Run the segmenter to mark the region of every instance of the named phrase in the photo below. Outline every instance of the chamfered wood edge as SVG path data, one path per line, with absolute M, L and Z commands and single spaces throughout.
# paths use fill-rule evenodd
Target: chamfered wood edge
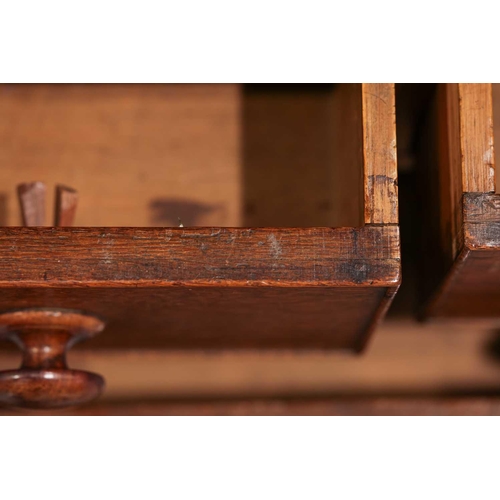
M 19 410 L 0 408 L 0 416 L 34 416 L 38 415 L 99 416 L 176 416 L 203 415 L 236 416 L 240 415 L 303 416 L 323 415 L 328 416 L 394 416 L 413 415 L 418 416 L 491 415 L 500 416 L 500 396 L 490 396 L 399 397 L 387 397 L 344 398 L 256 399 L 224 400 L 185 400 L 101 403 L 93 404 L 82 407 L 63 410 L 42 411 Z
M 418 319 L 422 321 L 441 316 L 438 312 L 440 306 L 440 302 L 446 294 L 447 290 L 452 286 L 455 280 L 464 266 L 471 250 L 464 246 L 459 253 L 456 259 L 451 266 L 440 285 L 433 293 L 427 301 L 426 301 L 418 312 Z
M 363 161 L 364 165 L 364 224 L 398 224 L 397 155 L 395 96 L 395 85 L 390 83 L 378 84 L 362 84 Z
M 395 225 L 355 228 L 77 228 L 0 228 L 0 287 L 128 287 L 208 286 L 398 286 L 400 278 L 399 228 Z
M 469 257 L 475 252 L 483 252 L 487 251 L 496 258 L 498 251 L 498 262 L 500 267 L 500 195 L 492 193 L 464 193 L 462 199 L 462 216 L 463 224 L 461 230 L 463 237 L 462 245 L 455 260 L 446 274 L 445 278 L 439 287 L 432 295 L 422 309 L 421 318 L 438 316 L 439 302 L 453 284 L 465 265 Z
M 359 333 L 354 349 L 354 351 L 360 354 L 365 351 L 376 329 L 380 324 L 385 316 L 400 286 L 401 279 L 396 286 L 391 287 L 387 287 L 383 298 L 377 308 L 374 315 L 366 329 Z
M 440 244 L 436 243 L 434 249 L 437 254 L 444 251 L 446 262 L 438 272 L 442 280 L 426 292 L 419 313 L 421 319 L 438 316 L 439 304 L 460 274 L 467 261 L 473 252 L 485 250 L 495 250 L 500 244 L 500 220 L 498 216 L 500 204 L 498 196 L 494 194 L 495 186 L 492 92 L 491 84 L 451 84 L 439 86 L 438 100 L 439 144 L 442 148 L 439 155 L 439 181 L 442 199 L 439 207 L 441 224 Z M 451 198 L 447 204 L 446 194 Z M 448 225 L 442 223 L 448 221 Z

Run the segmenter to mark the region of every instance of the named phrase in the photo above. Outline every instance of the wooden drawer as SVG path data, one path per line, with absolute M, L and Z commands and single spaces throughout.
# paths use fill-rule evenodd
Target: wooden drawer
M 107 321 L 106 331 L 92 342 L 94 347 L 135 348 L 362 348 L 371 329 L 385 311 L 399 284 L 399 245 L 397 221 L 396 153 L 393 85 L 372 84 L 281 88 L 223 85 L 116 86 L 2 86 L 0 94 L 0 179 L 4 188 L 4 223 L 17 223 L 18 212 L 12 194 L 17 182 L 39 179 L 51 185 L 60 181 L 81 191 L 75 228 L 34 228 L 6 227 L 1 230 L 0 282 L 3 310 L 36 307 L 76 309 L 99 315 Z M 263 226 L 273 222 L 282 227 L 239 227 L 247 224 Z M 178 215 L 186 227 L 176 227 Z
M 420 158 L 423 229 L 422 236 L 423 246 L 420 255 L 424 277 L 422 295 L 422 310 L 425 317 L 500 317 L 500 197 L 495 191 L 495 174 L 492 84 L 442 84 L 437 86 L 436 93 L 421 136 Z
M 67 369 L 64 352 L 76 342 L 105 331 L 85 344 L 87 348 L 122 350 L 320 349 L 360 351 L 389 306 L 400 280 L 394 88 L 390 83 L 285 87 L 222 85 L 0 86 L 0 180 L 5 189 L 0 195 L 0 292 L 0 337 L 14 341 L 24 350 L 22 369 L 0 372 L 0 403 L 43 408 L 88 402 L 101 392 L 105 381 L 94 373 Z M 20 227 L 14 192 L 16 184 L 35 180 L 77 188 L 80 198 L 75 227 L 61 227 L 61 208 L 56 209 L 55 226 L 45 225 L 43 185 L 22 187 L 23 218 L 31 227 Z M 58 190 L 57 204 L 67 200 L 72 211 L 76 193 Z

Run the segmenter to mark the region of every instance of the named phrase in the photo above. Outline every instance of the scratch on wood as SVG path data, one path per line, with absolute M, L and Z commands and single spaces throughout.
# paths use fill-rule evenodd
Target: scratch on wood
M 381 101 L 387 106 L 388 106 L 387 102 L 378 94 L 369 92 L 367 92 L 367 94 L 373 97 L 375 97 Z
M 180 237 L 184 239 L 184 238 L 199 239 L 206 238 L 219 237 L 222 233 L 222 229 L 217 230 L 219 231 L 214 231 L 209 234 L 199 233 L 191 233 L 185 232 L 181 233 Z
M 234 234 L 230 234 L 227 241 L 230 245 L 229 250 L 229 252 L 226 258 L 226 265 L 230 264 L 229 263 L 229 260 L 232 256 L 234 252 L 235 247 L 234 243 L 236 242 L 236 237 Z

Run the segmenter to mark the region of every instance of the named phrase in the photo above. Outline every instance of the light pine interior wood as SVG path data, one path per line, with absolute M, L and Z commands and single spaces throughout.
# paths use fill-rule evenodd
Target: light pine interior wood
M 463 193 L 478 192 L 490 193 L 495 191 L 495 166 L 492 91 L 492 84 L 458 84 L 459 90 L 461 157 Z
M 396 224 L 398 220 L 397 158 L 396 137 L 395 89 L 393 84 L 362 84 L 363 136 L 364 178 L 364 223 L 369 224 Z
M 492 86 L 492 101 L 493 117 L 494 145 L 498 148 L 500 144 L 500 84 L 495 82 Z M 495 192 L 500 194 L 500 182 L 495 182 Z M 494 152 L 496 151 L 494 148 Z M 495 156 L 496 159 L 496 153 Z
M 21 182 L 42 181 L 47 184 L 47 225 L 53 225 L 54 186 L 59 182 L 79 191 L 79 202 L 74 224 L 78 226 L 177 226 L 180 219 L 185 226 L 309 226 L 356 227 L 369 223 L 397 223 L 397 185 L 395 139 L 394 86 L 390 84 L 339 84 L 286 86 L 224 85 L 0 85 L 0 225 L 20 225 L 20 215 L 14 187 Z
M 0 225 L 19 225 L 20 218 L 15 189 L 17 183 L 39 180 L 47 183 L 47 213 L 53 218 L 54 187 L 57 182 L 79 190 L 79 203 L 74 225 L 89 226 L 178 226 L 178 216 L 185 225 L 209 225 L 236 226 L 241 224 L 240 210 L 241 194 L 240 118 L 241 90 L 238 85 L 1 85 L 0 93 Z

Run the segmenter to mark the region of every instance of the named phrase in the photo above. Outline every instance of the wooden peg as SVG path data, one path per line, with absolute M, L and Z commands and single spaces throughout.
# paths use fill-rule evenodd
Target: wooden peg
M 43 182 L 20 183 L 17 188 L 21 211 L 23 225 L 28 226 L 43 226 L 45 223 L 45 200 L 46 188 Z
M 56 187 L 55 212 L 55 219 L 54 226 L 71 226 L 74 220 L 78 201 L 78 192 L 72 188 L 59 184 Z

